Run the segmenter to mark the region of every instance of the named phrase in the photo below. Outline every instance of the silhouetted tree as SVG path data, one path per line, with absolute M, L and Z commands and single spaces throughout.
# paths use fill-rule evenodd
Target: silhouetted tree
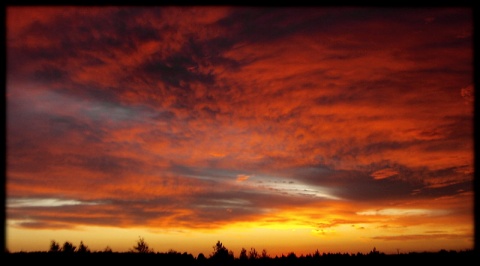
M 196 264 L 193 264 L 199 266 L 204 266 L 208 265 L 208 261 L 204 254 L 203 253 L 199 253 L 197 256 L 196 260 Z
M 170 248 L 167 252 L 167 254 L 172 255 L 178 255 L 176 254 L 180 255 L 182 253 L 175 251 L 177 250 L 171 249 Z
M 297 257 L 295 253 L 294 252 L 290 252 L 287 256 L 288 259 L 297 259 Z
M 113 252 L 111 248 L 108 246 L 107 245 L 103 251 L 105 253 L 112 253 Z
M 270 257 L 269 256 L 267 253 L 266 249 L 263 249 L 262 252 L 261 257 L 262 259 L 266 259 Z
M 62 252 L 67 253 L 71 253 L 75 252 L 76 248 L 76 246 L 75 246 L 70 242 L 66 241 L 66 243 L 65 241 L 62 248 Z
M 257 259 L 259 256 L 255 248 L 251 248 L 249 252 L 249 259 L 254 260 L 252 259 Z
M 240 252 L 239 259 L 242 260 L 246 260 L 248 259 L 247 252 L 245 248 L 242 248 Z
M 228 249 L 219 241 L 217 241 L 217 242 L 213 247 L 214 250 L 211 256 L 212 257 L 220 257 L 226 254 L 228 254 Z
M 90 251 L 87 245 L 86 247 L 83 242 L 84 241 L 81 241 L 79 246 L 77 250 L 77 253 L 90 253 Z
M 57 252 L 61 251 L 59 243 L 58 244 L 55 240 L 51 240 L 50 249 L 49 247 L 49 252 Z
M 211 256 L 211 257 L 214 261 L 221 262 L 227 262 L 234 259 L 234 257 L 233 252 L 228 250 L 219 240 L 213 247 L 214 251 Z
M 203 261 L 207 259 L 206 258 L 203 253 L 199 253 L 197 257 L 198 262 L 199 261 Z
M 374 247 L 372 251 L 370 251 L 368 255 L 373 256 L 383 255 L 385 254 L 380 252 Z
M 150 249 L 148 245 L 145 241 L 143 237 L 139 237 L 139 240 L 137 241 L 137 245 L 133 247 L 135 249 L 132 251 L 139 253 L 152 253 L 153 251 L 153 249 Z

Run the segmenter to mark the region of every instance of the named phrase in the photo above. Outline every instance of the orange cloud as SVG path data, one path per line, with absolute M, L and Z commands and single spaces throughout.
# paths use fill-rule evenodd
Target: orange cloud
M 398 172 L 393 169 L 388 168 L 384 169 L 383 169 L 376 171 L 370 175 L 375 179 L 378 180 L 378 179 L 382 179 L 390 177 L 398 174 Z
M 236 181 L 238 182 L 242 182 L 247 180 L 252 176 L 248 175 L 244 175 L 240 174 L 241 175 L 237 175 L 237 177 Z

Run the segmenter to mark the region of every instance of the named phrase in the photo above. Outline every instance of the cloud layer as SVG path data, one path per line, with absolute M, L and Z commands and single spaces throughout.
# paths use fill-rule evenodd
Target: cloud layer
M 107 7 L 8 7 L 7 15 L 7 215 L 19 228 L 73 228 L 80 225 L 131 226 L 201 228 L 217 228 L 237 222 L 265 222 L 289 219 L 281 213 L 298 213 L 305 221 L 324 219 L 330 224 L 377 223 L 410 227 L 413 215 L 415 223 L 446 225 L 454 223 L 471 230 L 473 163 L 473 86 L 472 15 L 465 9 L 283 8 L 206 7 L 157 7 L 147 8 Z M 427 232 L 416 233 L 411 238 L 431 237 Z M 381 239 L 399 238 L 380 233 L 374 237 Z M 338 213 L 335 219 L 322 213 Z

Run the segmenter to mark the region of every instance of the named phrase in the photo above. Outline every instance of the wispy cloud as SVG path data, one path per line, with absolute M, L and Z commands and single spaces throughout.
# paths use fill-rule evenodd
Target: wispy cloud
M 248 175 L 239 174 L 238 176 L 237 174 L 237 179 L 235 179 L 239 182 L 242 182 L 247 180 L 252 176 Z
M 377 180 L 387 178 L 398 174 L 398 172 L 393 169 L 387 168 L 379 170 L 371 174 L 372 177 Z
M 99 203 L 91 202 L 84 202 L 76 200 L 61 199 L 49 198 L 23 198 L 17 199 L 9 199 L 7 203 L 7 208 L 11 208 L 32 207 L 54 207 L 74 205 L 94 205 Z

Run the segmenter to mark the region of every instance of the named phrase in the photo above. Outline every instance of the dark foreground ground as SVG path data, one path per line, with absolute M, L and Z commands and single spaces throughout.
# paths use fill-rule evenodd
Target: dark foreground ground
M 292 266 L 362 265 L 403 265 L 407 266 L 416 265 L 426 265 L 430 266 L 439 265 L 453 265 L 457 266 L 470 265 L 480 265 L 478 253 L 471 251 L 456 252 L 418 253 L 391 255 L 380 254 L 370 255 L 326 254 L 318 256 L 286 256 L 271 258 L 243 259 L 234 258 L 196 258 L 190 254 L 184 253 L 177 253 L 173 254 L 165 253 L 151 253 L 147 254 L 131 253 L 118 253 L 98 252 L 86 253 L 82 254 L 76 253 L 71 253 L 27 252 L 9 253 L 3 254 L 0 264 L 4 266 L 11 265 L 45 265 L 49 266 L 60 265 L 150 265 L 179 266 L 183 265 L 196 266 Z

